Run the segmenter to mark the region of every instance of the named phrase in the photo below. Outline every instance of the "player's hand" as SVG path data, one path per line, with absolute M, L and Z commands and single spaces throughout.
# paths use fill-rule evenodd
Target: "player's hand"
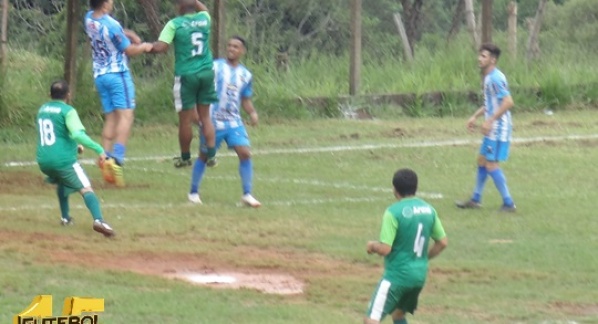
M 77 147 L 77 152 L 79 155 L 83 153 L 84 152 L 84 148 L 80 143 Z
M 147 53 L 147 52 L 151 52 L 153 48 L 153 44 L 152 43 L 144 42 L 146 43 L 142 43 L 141 46 L 142 46 L 144 51 Z
M 467 122 L 467 127 L 468 131 L 473 132 L 475 130 L 476 122 L 476 118 L 473 116 L 469 118 Z
M 367 244 L 367 252 L 368 254 L 372 254 L 376 252 L 374 252 L 374 247 L 376 243 L 377 245 L 377 241 L 369 241 Z
M 103 153 L 99 155 L 98 160 L 98 166 L 102 166 L 106 160 L 107 158 L 106 154 L 104 153 Z
M 491 120 L 487 120 L 482 124 L 481 131 L 483 135 L 488 135 L 490 132 L 493 126 L 493 121 Z
M 257 112 L 252 112 L 250 115 L 250 125 L 253 126 L 257 126 L 259 120 Z

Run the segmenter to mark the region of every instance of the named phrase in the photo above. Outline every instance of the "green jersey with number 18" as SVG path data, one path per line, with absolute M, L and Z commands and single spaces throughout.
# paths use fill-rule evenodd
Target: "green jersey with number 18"
M 36 122 L 38 131 L 37 152 L 37 161 L 39 165 L 43 167 L 54 168 L 73 165 L 77 160 L 77 142 L 71 138 L 71 134 L 67 126 L 67 116 L 76 112 L 73 107 L 61 101 L 50 101 L 39 108 Z
M 422 199 L 415 197 L 410 197 L 402 199 L 389 207 L 384 213 L 380 241 L 391 246 L 391 251 L 385 258 L 385 265 L 384 278 L 394 283 L 407 286 L 423 286 L 425 282 L 428 268 L 428 247 L 431 239 L 438 240 L 446 236 L 445 232 L 434 208 Z
M 213 59 L 210 47 L 211 18 L 208 12 L 203 11 L 196 13 L 179 16 L 169 21 L 160 34 L 159 41 L 169 44 L 173 44 L 175 49 L 175 75 L 179 76 L 184 75 L 192 74 L 213 68 Z

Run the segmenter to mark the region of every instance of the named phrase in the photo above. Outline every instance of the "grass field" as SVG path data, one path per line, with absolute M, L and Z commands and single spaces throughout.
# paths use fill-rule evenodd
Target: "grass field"
M 9 166 L 9 162 L 34 160 L 34 131 L 30 140 L 13 144 L 3 143 L 0 164 L 0 323 L 9 323 L 13 315 L 25 308 L 36 294 L 53 294 L 55 315 L 59 313 L 66 296 L 91 296 L 105 299 L 105 312 L 99 315 L 101 323 L 360 323 L 373 289 L 381 274 L 383 259 L 365 254 L 365 241 L 377 238 L 383 210 L 392 202 L 391 178 L 396 168 L 411 167 L 420 174 L 420 190 L 438 210 L 449 238 L 449 248 L 431 263 L 429 278 L 415 316 L 409 316 L 409 323 L 598 323 L 598 270 L 595 162 L 598 158 L 598 124 L 594 111 L 571 111 L 548 116 L 541 114 L 515 114 L 515 137 L 522 142 L 515 143 L 510 160 L 503 167 L 519 211 L 513 215 L 499 214 L 500 198 L 491 181 L 487 182 L 483 209 L 472 211 L 456 210 L 452 201 L 468 197 L 473 186 L 479 135 L 465 132 L 465 119 L 317 120 L 265 124 L 249 131 L 255 153 L 255 195 L 264 205 L 258 210 L 236 207 L 241 193 L 236 158 L 221 149 L 220 167 L 208 170 L 202 189 L 203 206 L 194 206 L 185 201 L 191 169 L 173 169 L 170 158 L 177 154 L 176 126 L 147 126 L 135 129 L 128 151 L 130 159 L 125 169 L 129 187 L 121 190 L 103 184 L 96 166 L 85 167 L 103 204 L 105 219 L 118 231 L 116 239 L 105 239 L 91 230 L 91 220 L 79 196 L 70 196 L 75 227 L 59 227 L 59 212 L 53 188 L 44 184 L 36 165 Z M 289 275 L 304 283 L 303 294 L 280 296 L 249 289 L 223 289 L 194 285 L 165 277 L 183 271 Z M 85 152 L 83 159 L 94 159 L 93 153 Z

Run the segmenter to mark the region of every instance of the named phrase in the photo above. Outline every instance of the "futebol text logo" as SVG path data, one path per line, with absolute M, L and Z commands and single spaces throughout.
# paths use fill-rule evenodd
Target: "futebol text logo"
M 65 298 L 61 316 L 52 316 L 52 295 L 39 295 L 34 297 L 32 303 L 24 310 L 13 317 L 13 324 L 98 324 L 98 314 L 90 314 L 104 311 L 104 299 L 100 298 L 86 297 L 69 297 Z M 86 315 L 81 314 L 86 313 Z

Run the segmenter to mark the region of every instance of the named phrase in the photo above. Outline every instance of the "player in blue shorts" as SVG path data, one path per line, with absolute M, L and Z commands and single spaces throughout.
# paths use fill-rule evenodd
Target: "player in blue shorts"
M 512 122 L 510 109 L 515 105 L 511 96 L 505 75 L 497 68 L 496 64 L 501 52 L 499 48 L 493 44 L 485 44 L 480 47 L 478 58 L 478 63 L 484 78 L 484 105 L 473 114 L 467 122 L 467 126 L 470 131 L 474 129 L 478 116 L 485 115 L 485 120 L 481 127 L 484 138 L 479 152 L 478 163 L 477 182 L 471 199 L 463 202 L 455 202 L 458 208 L 479 208 L 481 204 L 482 193 L 488 174 L 492 178 L 503 200 L 503 204 L 499 211 L 508 212 L 516 212 L 516 207 L 508 189 L 505 176 L 500 168 L 499 163 L 507 160 L 512 136 Z
M 258 116 L 251 99 L 253 93 L 252 86 L 252 74 L 240 61 L 246 50 L 246 41 L 238 36 L 234 36 L 227 43 L 227 58 L 214 60 L 216 91 L 220 100 L 210 106 L 211 115 L 216 134 L 215 146 L 217 150 L 224 140 L 228 147 L 235 150 L 239 159 L 239 169 L 242 185 L 243 194 L 241 200 L 243 204 L 255 208 L 260 207 L 261 203 L 252 196 L 252 185 L 253 169 L 251 157 L 249 138 L 241 117 L 240 107 L 249 115 L 252 126 L 258 124 Z M 207 158 L 207 148 L 205 139 L 202 134 L 201 139 L 200 155 L 194 164 L 192 175 L 191 187 L 188 197 L 190 202 L 202 204 L 199 193 L 200 184 L 205 170 Z
M 139 55 L 151 51 L 152 43 L 143 43 L 135 33 L 123 29 L 118 21 L 109 15 L 113 9 L 113 0 L 90 0 L 91 9 L 85 16 L 84 21 L 86 33 L 90 41 L 92 49 L 93 71 L 96 88 L 100 96 L 105 120 L 102 135 L 102 146 L 110 158 L 103 164 L 104 179 L 110 182 L 114 181 L 117 186 L 124 186 L 124 180 L 122 172 L 127 142 L 134 119 L 135 99 L 135 89 L 128 67 L 128 57 Z

